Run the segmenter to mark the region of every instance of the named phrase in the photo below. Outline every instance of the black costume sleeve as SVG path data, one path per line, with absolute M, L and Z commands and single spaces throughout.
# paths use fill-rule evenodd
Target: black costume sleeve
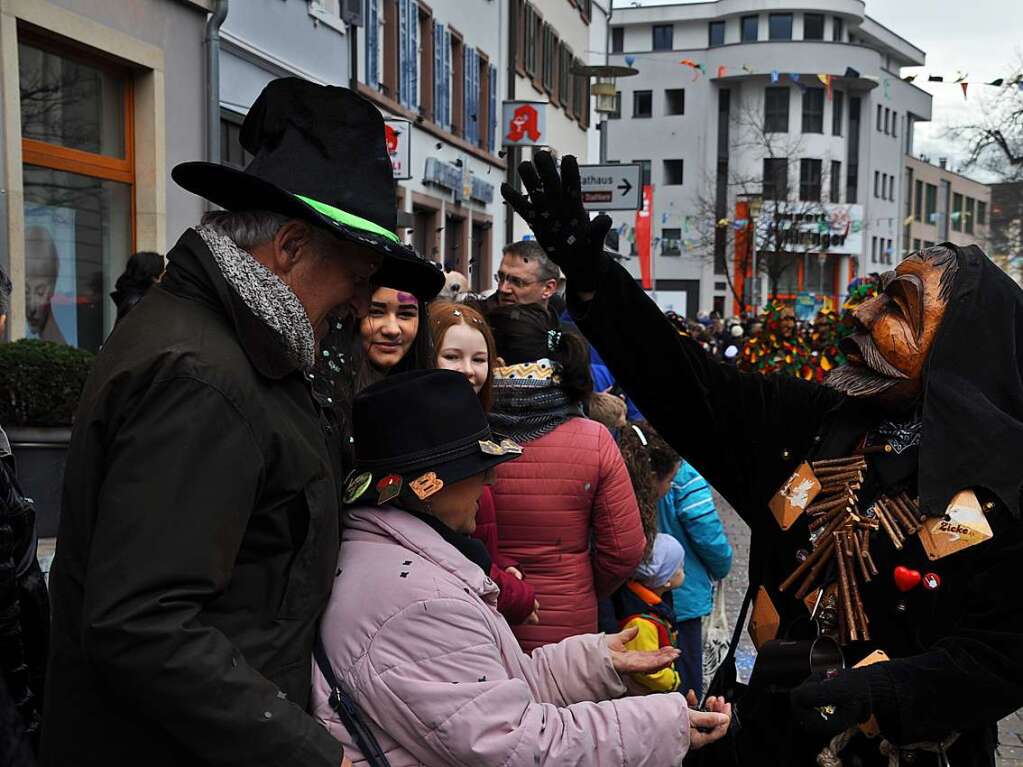
M 945 740 L 951 733 L 986 727 L 1023 707 L 1023 599 L 1019 587 L 1019 564 L 1023 557 L 1023 524 L 1015 520 L 997 532 L 993 542 L 978 547 L 971 563 L 968 584 L 948 603 L 937 601 L 935 609 L 949 621 L 948 631 L 931 643 L 927 652 L 860 669 L 869 675 L 872 709 L 885 736 L 901 744 Z
M 181 745 L 195 749 L 195 758 L 211 765 L 337 766 L 341 762 L 342 746 L 318 723 L 247 662 L 243 654 L 220 629 L 201 620 L 201 606 L 222 596 L 236 567 L 242 544 L 264 475 L 264 459 L 247 422 L 230 399 L 206 382 L 179 376 L 156 385 L 114 437 L 100 494 L 85 585 L 83 647 L 103 683 L 150 721 L 160 722 Z M 182 418 L 191 423 L 187 438 L 182 438 Z
M 808 451 L 825 414 L 842 396 L 824 387 L 789 377 L 741 373 L 732 367 L 712 360 L 696 342 L 680 335 L 631 276 L 619 264 L 611 263 L 601 277 L 593 301 L 583 302 L 570 293 L 569 308 L 580 329 L 598 351 L 615 378 L 653 427 L 753 526 L 766 503 L 786 479 L 796 460 Z

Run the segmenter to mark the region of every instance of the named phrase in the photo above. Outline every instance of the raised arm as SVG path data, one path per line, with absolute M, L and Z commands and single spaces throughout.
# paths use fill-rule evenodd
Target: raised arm
M 534 163 L 523 163 L 519 170 L 529 198 L 503 184 L 502 193 L 515 210 L 526 220 L 551 258 L 561 267 L 567 277 L 570 310 L 615 377 L 653 426 L 742 514 L 762 507 L 791 470 L 791 459 L 807 451 L 825 413 L 839 401 L 839 395 L 820 386 L 790 378 L 744 374 L 710 359 L 694 341 L 679 336 L 660 310 L 629 274 L 603 251 L 603 240 L 611 220 L 602 214 L 591 221 L 581 202 L 578 167 L 573 156 L 563 157 L 560 175 L 549 153 L 538 152 Z

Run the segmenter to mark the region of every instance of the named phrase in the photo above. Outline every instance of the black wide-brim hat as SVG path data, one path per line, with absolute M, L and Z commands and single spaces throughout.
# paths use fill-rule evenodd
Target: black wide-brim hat
M 420 370 L 391 375 L 359 392 L 353 403 L 355 468 L 345 485 L 345 503 L 376 503 L 387 484 L 394 484 L 402 496 L 423 501 L 443 487 L 478 474 L 520 456 L 523 448 L 510 440 L 494 441 L 487 419 L 476 393 L 463 375 L 449 370 Z
M 379 110 L 368 100 L 347 88 L 319 85 L 297 78 L 282 78 L 270 82 L 256 100 L 243 122 L 239 141 L 254 158 L 244 170 L 209 162 L 185 162 L 174 167 L 172 177 L 179 185 L 229 211 L 264 210 L 311 222 L 329 231 L 341 239 L 376 252 L 384 259 L 371 280 L 374 284 L 409 292 L 428 302 L 445 286 L 442 272 L 401 242 L 395 233 L 397 214 L 392 165 L 386 148 L 384 122 Z

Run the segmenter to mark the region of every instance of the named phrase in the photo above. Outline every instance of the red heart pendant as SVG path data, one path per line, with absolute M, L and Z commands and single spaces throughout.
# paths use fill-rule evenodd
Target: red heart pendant
M 893 574 L 895 583 L 898 589 L 903 592 L 907 592 L 915 588 L 920 584 L 922 577 L 919 571 L 909 569 L 901 565 L 896 567 Z

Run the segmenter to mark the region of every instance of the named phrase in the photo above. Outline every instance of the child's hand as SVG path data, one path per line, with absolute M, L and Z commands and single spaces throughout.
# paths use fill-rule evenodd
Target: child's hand
M 713 696 L 708 698 L 704 710 L 697 709 L 698 701 L 694 691 L 690 690 L 686 697 L 687 702 L 690 707 L 689 715 L 690 733 L 690 747 L 695 750 L 723 737 L 727 732 L 731 717 L 731 705 L 722 697 Z M 726 717 L 722 725 L 721 715 Z

